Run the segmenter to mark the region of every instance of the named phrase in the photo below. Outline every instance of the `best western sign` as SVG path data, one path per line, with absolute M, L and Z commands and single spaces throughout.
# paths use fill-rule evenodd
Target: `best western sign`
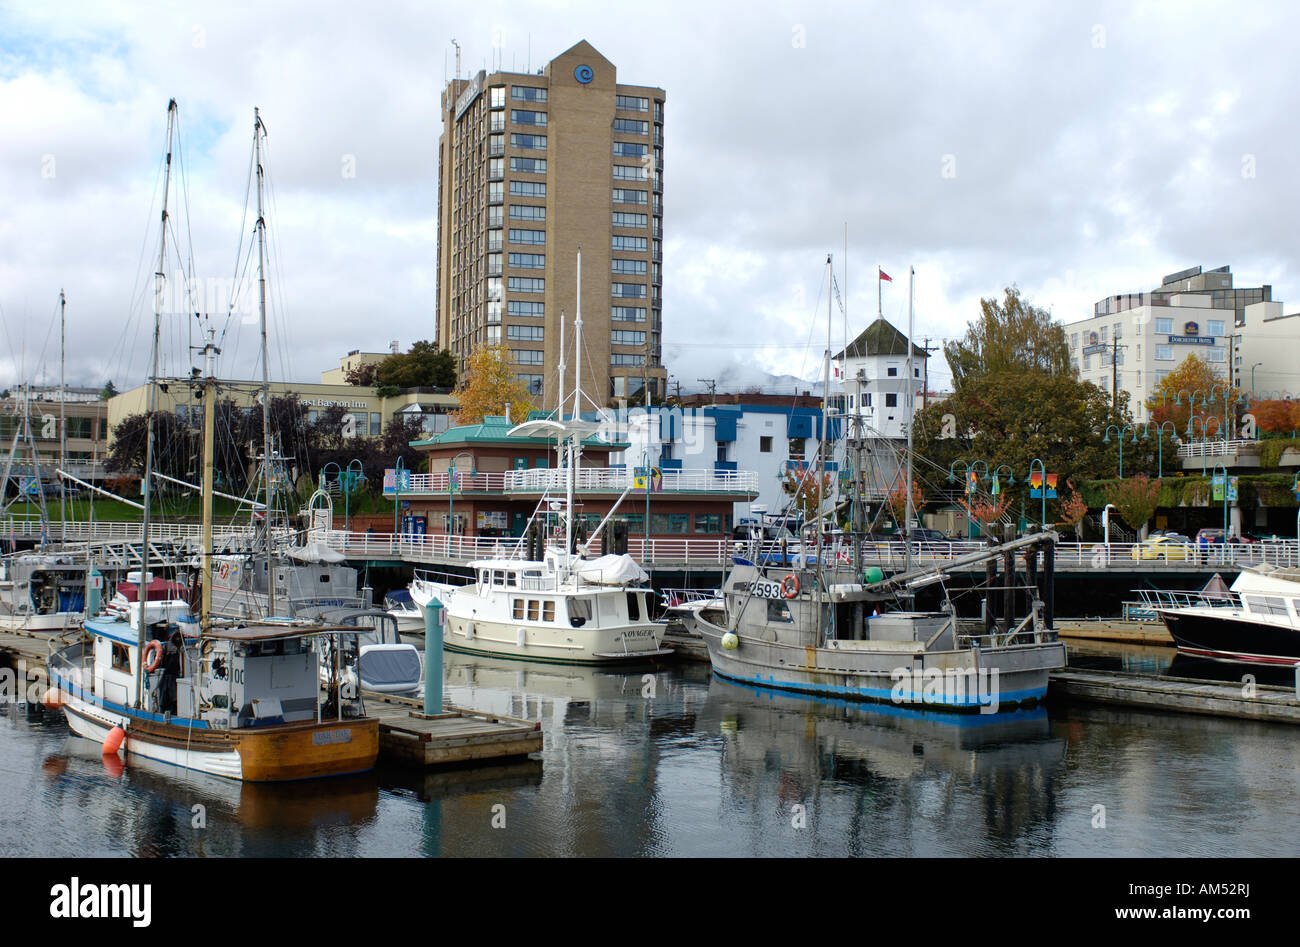
M 1184 335 L 1170 335 L 1167 340 L 1172 344 L 1191 344 L 1214 345 L 1214 336 L 1200 336 L 1198 322 L 1186 322 L 1184 328 Z

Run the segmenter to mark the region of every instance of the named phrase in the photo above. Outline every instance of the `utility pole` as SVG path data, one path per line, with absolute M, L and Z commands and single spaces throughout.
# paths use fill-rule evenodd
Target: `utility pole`
M 1110 344 L 1112 352 L 1112 408 L 1114 412 L 1118 412 L 1118 397 L 1117 364 L 1118 352 L 1120 348 L 1125 348 L 1128 346 L 1122 346 L 1112 340 Z
M 941 346 L 930 347 L 928 337 L 925 337 L 923 346 L 926 356 L 923 366 L 923 375 L 922 410 L 928 405 L 928 359 L 930 354 L 940 350 Z
M 697 381 L 707 384 L 710 393 L 712 406 L 716 406 L 716 379 L 697 378 Z M 679 384 L 679 395 L 680 393 L 680 382 Z

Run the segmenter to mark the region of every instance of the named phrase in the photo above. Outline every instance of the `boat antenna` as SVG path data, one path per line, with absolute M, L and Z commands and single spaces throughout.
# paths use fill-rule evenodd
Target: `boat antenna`
M 141 571 L 140 581 L 137 587 L 139 608 L 137 623 L 137 641 L 139 648 L 136 664 L 135 703 L 137 708 L 143 707 L 143 655 L 147 625 L 147 608 L 149 588 L 150 545 L 149 540 L 152 492 L 152 476 L 154 449 L 154 420 L 157 404 L 157 379 L 161 318 L 165 289 L 166 238 L 168 218 L 168 201 L 177 103 L 173 97 L 168 106 L 167 139 L 163 196 L 160 220 L 160 244 L 158 269 L 155 275 L 154 320 L 146 416 L 146 458 L 142 492 L 143 509 L 142 514 Z
M 202 494 L 202 559 L 200 629 L 206 632 L 211 628 L 212 580 L 213 570 L 213 508 L 215 407 L 216 397 L 215 358 L 220 352 L 214 342 L 215 330 L 210 328 L 207 332 L 207 340 L 203 349 L 205 366 L 202 390 L 204 417 L 204 440 Z
M 827 341 L 824 363 L 824 381 L 822 405 L 822 427 L 818 450 L 818 467 L 816 487 L 818 500 L 818 512 L 817 523 L 818 537 L 816 596 L 816 611 L 820 638 L 825 634 L 826 626 L 822 616 L 822 593 L 825 575 L 823 561 L 825 557 L 822 541 L 822 534 L 825 530 L 826 472 L 826 447 L 830 434 L 830 358 L 833 317 L 833 257 L 829 252 L 827 257 L 828 277 L 828 308 Z

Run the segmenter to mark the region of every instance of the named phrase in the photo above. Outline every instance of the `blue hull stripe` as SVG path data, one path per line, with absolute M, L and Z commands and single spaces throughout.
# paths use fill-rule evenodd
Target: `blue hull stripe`
M 926 700 L 909 688 L 904 693 L 902 700 L 895 699 L 892 689 L 865 687 L 851 687 L 778 680 L 771 674 L 765 678 L 761 675 L 743 676 L 729 673 L 715 668 L 718 674 L 732 680 L 765 688 L 774 688 L 813 694 L 823 694 L 886 703 L 928 707 L 936 709 L 975 710 L 990 704 L 986 701 L 982 703 L 977 695 L 969 694 L 960 702 L 943 693 L 938 695 L 938 699 Z M 1047 688 L 1045 684 L 1042 688 L 997 693 L 999 706 L 1041 700 L 1046 696 Z

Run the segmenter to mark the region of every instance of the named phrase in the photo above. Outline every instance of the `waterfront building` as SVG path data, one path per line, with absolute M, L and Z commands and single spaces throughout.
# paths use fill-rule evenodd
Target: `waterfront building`
M 405 532 L 492 537 L 521 536 L 534 512 L 565 496 L 568 470 L 556 468 L 555 442 L 548 438 L 511 436 L 512 421 L 503 416 L 487 416 L 482 423 L 457 426 L 411 445 L 427 457 L 419 471 L 403 477 L 399 497 L 396 483 L 385 482 L 384 495 L 400 503 Z M 629 456 L 630 442 L 608 439 L 597 434 L 585 439 L 575 490 L 576 518 L 590 537 L 616 502 L 622 501 L 613 521 L 624 523 L 631 538 L 643 538 L 649 529 L 650 538 L 721 538 L 731 532 L 736 503 L 749 504 L 759 494 L 754 473 L 702 463 L 663 466 L 647 471 Z
M 910 386 L 908 376 L 908 341 L 906 335 L 880 316 L 832 359 L 836 369 L 836 379 L 832 381 L 832 392 L 842 384 L 841 393 L 831 395 L 832 407 L 852 419 L 860 419 L 869 437 L 905 441 L 912 411 L 918 406 L 917 395 L 924 395 L 928 352 L 920 346 L 912 345 Z M 913 392 L 913 405 L 908 403 L 908 391 Z
M 1145 402 L 1160 380 L 1194 352 L 1225 380 L 1240 383 L 1243 358 L 1239 361 L 1249 307 L 1272 302 L 1272 286 L 1235 288 L 1229 266 L 1203 272 L 1199 265 L 1164 277 L 1159 288 L 1149 292 L 1110 296 L 1096 303 L 1092 317 L 1066 324 L 1072 363 L 1081 378 L 1112 394 L 1116 390 L 1129 393 L 1131 413 L 1139 423 L 1151 419 Z
M 0 397 L 0 447 L 6 457 L 16 434 L 20 432 L 24 414 L 30 419 L 31 430 L 42 475 L 47 482 L 56 479 L 55 469 L 60 463 L 60 417 L 62 412 L 66 429 L 67 472 L 81 479 L 99 482 L 104 476 L 103 464 L 108 448 L 108 403 L 100 398 L 101 389 L 88 387 L 18 386 Z M 13 477 L 33 476 L 30 451 L 21 438 L 16 447 Z
M 806 392 L 801 395 L 768 395 L 752 393 L 683 396 L 678 406 L 630 410 L 617 433 L 628 444 L 611 462 L 634 466 L 647 466 L 665 471 L 698 470 L 712 471 L 720 482 L 731 475 L 745 475 L 745 483 L 752 483 L 757 496 L 737 496 L 730 512 L 735 523 L 751 515 L 750 505 L 762 505 L 771 513 L 780 512 L 790 499 L 781 486 L 788 475 L 801 473 L 818 455 L 821 432 L 821 399 Z
M 412 388 L 381 396 L 377 387 L 350 385 L 343 380 L 348 370 L 363 364 L 375 364 L 392 353 L 364 353 L 353 351 L 340 360 L 340 368 L 324 371 L 320 383 L 272 381 L 269 386 L 272 398 L 294 395 L 306 408 L 307 423 L 315 423 L 321 412 L 337 406 L 346 409 L 345 423 L 357 437 L 378 437 L 390 419 L 418 417 L 426 433 L 433 434 L 446 430 L 459 402 L 449 390 L 432 388 Z M 157 411 L 172 413 L 196 426 L 202 422 L 202 403 L 192 386 L 179 379 L 161 380 L 156 397 Z M 111 431 L 128 416 L 146 413 L 150 385 L 144 384 L 116 395 L 107 402 L 108 448 L 112 442 Z M 263 386 L 261 380 L 228 380 L 221 383 L 219 397 L 251 411 L 258 405 Z
M 495 71 L 449 82 L 442 93 L 439 150 L 436 318 L 438 345 L 453 352 L 462 377 L 474 350 L 487 343 L 507 346 L 516 374 L 528 384 L 539 408 L 554 409 L 559 392 L 557 373 L 563 331 L 570 373 L 576 360 L 581 366 L 581 387 L 599 402 L 665 393 L 666 372 L 661 363 L 664 89 L 619 83 L 615 65 L 583 40 L 534 73 Z M 572 335 L 579 299 L 576 260 L 581 247 L 582 354 L 575 352 Z

